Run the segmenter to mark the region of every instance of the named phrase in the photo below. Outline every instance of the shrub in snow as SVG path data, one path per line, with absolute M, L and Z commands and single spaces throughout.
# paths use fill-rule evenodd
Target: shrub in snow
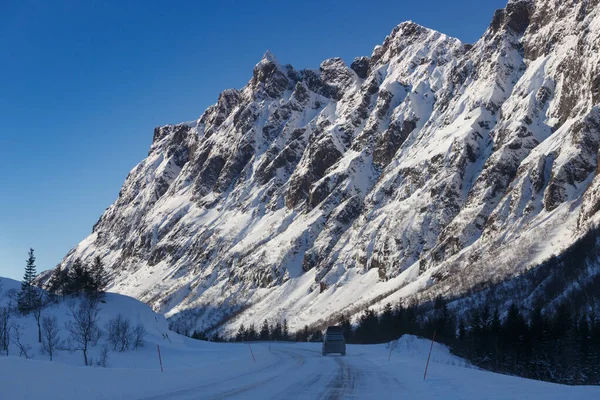
M 12 333 L 18 348 L 20 352 L 18 356 L 28 359 L 31 357 L 30 352 L 32 348 L 30 344 L 23 342 L 22 337 L 22 330 L 20 325 L 16 324 L 12 326 Z
M 111 319 L 106 326 L 108 344 L 109 343 L 112 347 L 114 351 L 124 352 L 130 349 L 136 349 L 139 347 L 143 346 L 143 342 L 146 332 L 143 325 L 138 325 L 134 328 L 132 328 L 130 321 L 119 313 L 115 318 Z
M 52 362 L 54 354 L 63 347 L 63 345 L 58 327 L 58 319 L 54 316 L 51 316 L 42 318 L 42 335 L 41 350 L 42 354 L 47 354 Z
M 95 364 L 96 366 L 106 368 L 108 367 L 108 352 L 109 354 L 108 346 L 104 345 L 101 350 L 100 354 L 96 363 Z
M 141 324 L 139 324 L 134 328 L 133 333 L 133 338 L 132 345 L 133 349 L 136 349 L 140 347 L 143 347 L 144 343 L 144 339 L 146 334 L 146 330 L 144 326 Z
M 103 333 L 98 326 L 98 315 L 99 311 L 98 304 L 98 299 L 89 297 L 83 299 L 78 305 L 72 304 L 69 307 L 69 313 L 73 321 L 66 322 L 65 326 L 70 335 L 69 338 L 69 349 L 72 351 L 82 351 L 85 365 L 91 365 L 88 359 L 88 351 L 90 347 L 96 346 Z

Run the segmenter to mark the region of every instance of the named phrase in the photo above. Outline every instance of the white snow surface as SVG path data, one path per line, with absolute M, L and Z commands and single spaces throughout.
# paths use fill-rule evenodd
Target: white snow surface
M 348 345 L 347 356 L 321 356 L 319 343 L 257 342 L 249 344 L 235 343 L 212 343 L 194 340 L 167 330 L 165 319 L 137 300 L 117 294 L 108 294 L 101 306 L 100 316 L 101 324 L 120 312 L 135 323 L 142 323 L 148 331 L 144 347 L 124 353 L 110 352 L 107 367 L 82 367 L 81 354 L 62 351 L 51 361 L 37 351 L 35 322 L 32 317 L 21 317 L 14 319 L 23 329 L 25 341 L 33 346 L 32 359 L 18 358 L 13 347 L 9 356 L 0 356 L 0 397 L 9 400 L 126 400 L 188 400 L 225 398 L 242 399 L 306 399 L 387 398 L 400 395 L 415 399 L 512 399 L 516 398 L 529 399 L 595 398 L 600 396 L 600 387 L 571 387 L 496 374 L 475 369 L 463 360 L 451 354 L 445 346 L 434 343 L 426 381 L 423 376 L 431 341 L 407 335 L 400 338 L 391 352 L 386 345 Z M 63 323 L 68 319 L 65 302 L 44 309 L 43 315 L 55 315 Z M 18 282 L 0 278 L 6 291 L 18 287 Z M 164 372 L 160 371 L 157 344 L 160 348 Z M 92 358 L 97 356 L 101 343 L 91 350 Z

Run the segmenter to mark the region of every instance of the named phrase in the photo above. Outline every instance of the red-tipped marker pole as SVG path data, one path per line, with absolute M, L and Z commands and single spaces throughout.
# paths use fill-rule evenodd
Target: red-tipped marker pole
M 435 336 L 436 332 L 434 330 L 434 332 L 431 345 L 429 354 L 427 362 L 426 367 L 424 374 L 424 380 L 426 379 L 427 369 L 428 371 L 428 366 L 430 359 L 431 354 L 433 345 L 434 344 Z
M 390 351 L 388 357 L 388 361 L 390 361 L 391 355 L 393 349 L 393 345 L 392 342 L 389 343 L 390 347 Z
M 157 343 L 158 354 L 159 360 L 161 371 L 161 372 L 165 372 L 163 370 L 162 358 L 161 357 L 160 347 Z
M 253 353 L 252 348 L 250 344 L 251 343 L 248 343 L 251 353 L 254 363 L 256 362 L 255 359 L 255 357 Z

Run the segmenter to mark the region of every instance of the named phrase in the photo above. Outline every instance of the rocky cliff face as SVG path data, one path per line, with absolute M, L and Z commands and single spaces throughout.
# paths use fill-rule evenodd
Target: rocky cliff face
M 105 211 L 90 235 L 67 255 L 62 265 L 100 255 L 110 268 L 112 290 L 139 298 L 170 317 L 191 309 L 199 329 L 225 322 L 226 329 L 243 322 L 287 317 L 292 329 L 342 311 L 351 312 L 384 300 L 461 293 L 484 282 L 524 272 L 550 255 L 562 251 L 595 222 L 600 205 L 600 178 L 596 177 L 600 129 L 600 7 L 597 0 L 514 0 L 494 15 L 490 26 L 478 42 L 471 46 L 411 22 L 401 23 L 369 57 L 359 57 L 349 67 L 339 57 L 326 60 L 315 70 L 298 70 L 280 63 L 268 52 L 255 68 L 245 88 L 225 90 L 197 121 L 157 128 L 148 157 L 130 172 L 116 202 Z

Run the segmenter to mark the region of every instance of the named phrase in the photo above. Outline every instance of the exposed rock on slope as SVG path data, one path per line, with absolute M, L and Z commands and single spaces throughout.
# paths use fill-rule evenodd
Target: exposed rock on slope
M 420 291 L 429 295 L 449 291 L 444 282 L 448 276 L 465 277 L 452 291 L 463 292 L 487 279 L 497 279 L 526 270 L 551 254 L 563 250 L 592 224 L 600 207 L 599 180 L 595 179 L 600 135 L 600 55 L 600 8 L 597 1 L 510 1 L 505 9 L 497 11 L 487 32 L 472 46 L 411 22 L 401 23 L 369 57 L 359 57 L 348 67 L 339 57 L 324 61 L 317 70 L 299 70 L 280 64 L 270 52 L 255 66 L 251 80 L 240 90 L 227 90 L 195 122 L 157 128 L 148 157 L 131 171 L 116 202 L 103 214 L 91 234 L 62 261 L 67 267 L 76 256 L 88 259 L 99 254 L 111 268 L 112 290 L 137 297 L 171 316 L 187 309 L 197 310 L 198 327 L 209 327 L 235 312 L 238 317 L 226 323 L 231 328 L 242 321 L 288 316 L 292 329 L 339 311 L 355 310 L 393 293 L 400 297 Z

